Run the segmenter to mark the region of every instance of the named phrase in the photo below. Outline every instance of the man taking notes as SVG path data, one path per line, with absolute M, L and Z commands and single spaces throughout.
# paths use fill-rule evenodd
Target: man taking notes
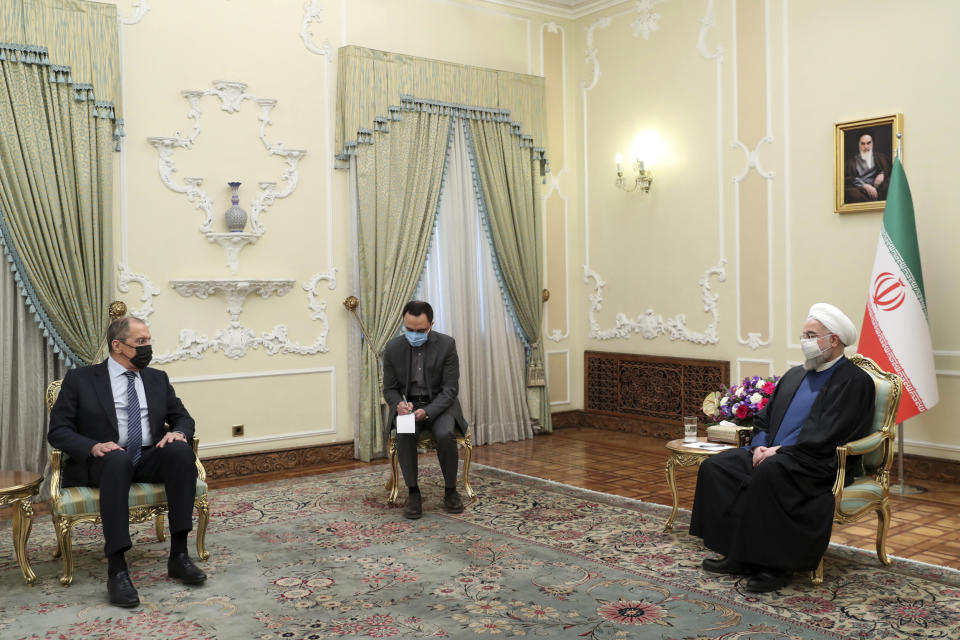
M 397 453 L 403 477 L 409 492 L 404 514 L 406 518 L 415 519 L 422 517 L 422 501 L 418 484 L 418 434 L 425 428 L 432 432 L 445 485 L 444 508 L 449 513 L 463 512 L 463 502 L 456 488 L 458 457 L 455 428 L 465 434 L 467 427 L 458 399 L 459 383 L 459 362 L 454 338 L 432 330 L 434 309 L 425 301 L 410 301 L 403 309 L 403 335 L 393 338 L 385 347 L 383 357 L 383 394 L 391 412 L 386 425 L 388 430 L 397 422 Z M 414 432 L 404 432 L 403 416 L 413 415 Z

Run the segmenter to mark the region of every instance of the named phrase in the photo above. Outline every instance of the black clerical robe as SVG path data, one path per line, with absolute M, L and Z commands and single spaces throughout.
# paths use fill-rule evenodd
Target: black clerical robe
M 837 369 L 818 394 L 802 427 L 796 444 L 782 447 L 754 468 L 752 462 L 752 452 L 744 448 L 732 449 L 705 460 L 699 470 L 689 533 L 703 538 L 705 545 L 734 562 L 788 571 L 815 569 L 829 543 L 834 507 L 832 488 L 836 475 L 836 447 L 869 433 L 873 417 L 875 388 L 872 377 L 848 360 L 843 358 L 834 365 Z M 771 400 L 755 421 L 754 427 L 767 433 L 771 443 L 806 372 L 802 367 L 794 367 L 782 377 Z

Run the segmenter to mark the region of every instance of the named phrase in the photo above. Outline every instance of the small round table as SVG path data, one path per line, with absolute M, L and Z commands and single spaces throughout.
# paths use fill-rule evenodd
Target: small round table
M 692 448 L 682 438 L 668 441 L 666 447 L 671 453 L 665 468 L 666 478 L 672 497 L 672 510 L 663 530 L 668 531 L 672 530 L 678 511 L 678 494 L 675 476 L 675 467 L 698 466 L 703 460 L 722 451 L 732 448 L 732 445 L 721 445 L 714 449 L 706 449 Z M 698 437 L 697 442 L 706 443 L 707 437 Z
M 30 498 L 38 493 L 43 476 L 37 473 L 21 471 L 0 471 L 0 507 L 10 504 L 14 507 L 13 520 L 13 540 L 15 553 L 21 569 L 25 582 L 31 586 L 35 583 L 36 577 L 29 564 L 26 554 L 26 543 L 32 528 L 33 510 Z

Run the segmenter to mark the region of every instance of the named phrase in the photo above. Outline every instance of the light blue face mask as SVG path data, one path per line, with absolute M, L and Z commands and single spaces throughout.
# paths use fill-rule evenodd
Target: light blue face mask
M 413 347 L 418 347 L 423 345 L 427 341 L 429 332 L 420 332 L 408 330 L 404 330 L 404 334 L 409 344 Z

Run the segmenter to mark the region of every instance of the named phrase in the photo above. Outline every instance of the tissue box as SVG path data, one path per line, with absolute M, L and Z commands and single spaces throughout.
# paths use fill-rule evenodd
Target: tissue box
M 740 446 L 744 444 L 752 432 L 752 426 L 743 426 L 737 425 L 728 421 L 721 421 L 719 424 L 707 427 L 707 433 L 708 441 L 725 443 Z

